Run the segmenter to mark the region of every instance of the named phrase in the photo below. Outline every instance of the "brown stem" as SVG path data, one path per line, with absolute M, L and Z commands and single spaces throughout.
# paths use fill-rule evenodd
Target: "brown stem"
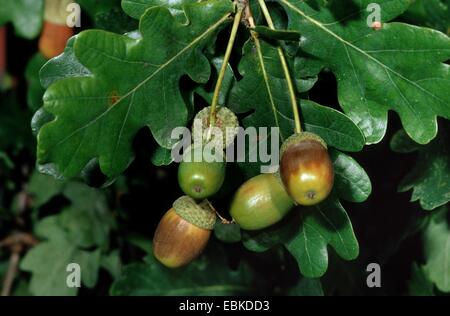
M 221 221 L 223 225 L 224 224 L 227 225 L 235 223 L 234 220 L 228 220 L 222 216 L 221 215 L 214 207 L 210 202 L 208 199 L 207 202 L 210 208 L 214 211 Z
M 18 266 L 20 259 L 20 253 L 22 249 L 22 245 L 18 244 L 15 245 L 15 246 L 11 248 L 11 254 L 9 262 L 8 269 L 5 276 L 2 289 L 1 296 L 9 296 L 11 292 L 11 291 L 18 268 Z
M 0 241 L 0 248 L 5 247 L 10 247 L 10 248 L 17 244 L 21 244 L 27 246 L 27 247 L 31 247 L 37 244 L 39 242 L 38 241 L 34 236 L 29 233 L 20 232 L 16 232 L 8 236 L 4 239 Z

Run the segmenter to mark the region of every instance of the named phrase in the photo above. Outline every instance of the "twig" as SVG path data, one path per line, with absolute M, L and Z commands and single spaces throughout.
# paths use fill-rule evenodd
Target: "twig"
M 18 268 L 18 266 L 20 259 L 20 253 L 22 250 L 23 246 L 21 244 L 17 244 L 11 248 L 11 254 L 9 262 L 8 269 L 5 276 L 2 289 L 1 296 L 9 296 L 10 294 Z
M 214 207 L 210 202 L 209 200 L 206 200 L 209 206 L 216 214 L 219 218 L 221 220 L 222 224 L 229 225 L 229 224 L 233 224 L 235 223 L 234 219 L 230 221 L 220 215 L 220 214 Z
M 33 246 L 37 244 L 38 240 L 32 235 L 28 233 L 20 232 L 15 232 L 10 235 L 0 242 L 0 248 L 4 247 L 8 247 L 11 253 L 8 268 L 3 283 L 1 294 L 1 296 L 9 296 L 16 276 L 20 259 L 20 255 L 24 248 Z

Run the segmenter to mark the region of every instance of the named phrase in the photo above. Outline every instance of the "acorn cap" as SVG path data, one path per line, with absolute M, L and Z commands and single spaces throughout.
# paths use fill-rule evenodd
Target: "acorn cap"
M 200 228 L 208 230 L 213 230 L 216 220 L 216 214 L 207 201 L 207 199 L 199 204 L 195 202 L 195 200 L 188 196 L 182 196 L 173 203 L 173 207 L 176 213 L 182 218 L 192 224 Z
M 319 136 L 316 134 L 308 132 L 300 132 L 302 133 L 297 133 L 292 135 L 287 139 L 285 141 L 282 145 L 281 148 L 280 157 L 282 157 L 285 151 L 291 146 L 299 143 L 305 140 L 311 140 L 319 142 L 325 149 L 327 149 L 327 145 L 325 141 Z
M 216 108 L 216 123 L 214 127 L 218 128 L 222 131 L 223 139 L 216 140 L 224 144 L 224 148 L 232 144 L 237 134 L 237 127 L 239 127 L 239 123 L 238 119 L 234 113 L 228 108 L 220 106 Z M 195 124 L 196 120 L 201 120 L 201 127 L 204 133 L 209 127 L 209 118 L 211 107 L 206 107 L 198 112 L 194 119 L 194 123 L 192 129 L 195 141 L 200 135 L 198 130 L 199 126 Z M 231 128 L 232 133 L 227 137 L 227 128 Z M 203 143 L 206 143 L 205 133 L 201 136 Z M 211 141 L 215 141 L 214 136 Z

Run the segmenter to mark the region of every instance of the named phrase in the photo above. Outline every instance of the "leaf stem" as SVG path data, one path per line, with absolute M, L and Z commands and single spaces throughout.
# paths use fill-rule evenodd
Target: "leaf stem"
M 287 82 L 289 94 L 292 106 L 295 124 L 295 129 L 296 133 L 301 133 L 302 131 L 300 117 L 298 107 L 297 99 L 293 82 L 291 77 L 286 59 L 282 47 L 278 47 L 278 52 L 279 56 L 282 66 L 285 77 Z M 258 2 L 265 18 L 270 29 L 275 30 L 274 24 L 264 0 L 258 0 Z
M 245 5 L 239 1 L 237 3 L 237 11 L 234 17 L 234 20 L 230 36 L 221 68 L 219 73 L 214 92 L 212 100 L 210 113 L 209 116 L 209 127 L 213 127 L 215 125 L 216 117 L 216 109 L 218 104 L 219 98 L 220 93 L 228 64 L 232 51 L 236 37 L 240 22 L 241 22 L 242 15 Z

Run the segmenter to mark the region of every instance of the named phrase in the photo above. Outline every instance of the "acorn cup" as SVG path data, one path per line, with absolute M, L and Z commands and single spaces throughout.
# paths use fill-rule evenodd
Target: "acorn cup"
M 67 42 L 74 34 L 73 28 L 67 26 L 67 17 L 69 13 L 66 11 L 67 5 L 74 1 L 68 0 L 46 0 L 45 4 L 44 23 L 38 45 L 40 53 L 48 59 L 50 59 L 59 55 L 64 51 Z
M 230 213 L 235 222 L 239 224 L 242 229 L 249 230 L 259 230 L 270 226 L 278 222 L 287 215 L 294 205 L 294 202 L 285 190 L 277 174 L 261 174 L 250 179 L 239 188 L 234 197 L 231 204 Z
M 177 268 L 188 264 L 201 254 L 207 244 L 216 221 L 216 214 L 209 204 L 206 200 L 198 204 L 191 198 L 187 196 L 182 196 L 173 203 L 173 207 L 164 215 L 157 227 L 153 240 L 153 252 L 156 258 L 165 266 L 171 268 Z
M 328 153 L 327 146 L 324 140 L 315 134 L 307 132 L 302 132 L 291 136 L 282 144 L 281 151 L 280 176 L 288 194 L 300 205 L 309 206 L 319 203 L 328 197 L 333 187 L 334 179 L 334 172 L 332 162 Z
M 209 122 L 211 106 L 204 108 L 196 114 L 192 128 L 192 132 L 194 139 L 194 143 L 205 143 L 210 142 L 219 143 L 223 149 L 224 149 L 233 143 L 238 131 L 239 123 L 237 116 L 232 111 L 226 107 L 218 106 L 216 110 L 214 127 L 220 130 L 223 138 L 217 137 L 220 135 L 211 135 L 209 140 L 207 136 L 207 132 L 210 122 Z

